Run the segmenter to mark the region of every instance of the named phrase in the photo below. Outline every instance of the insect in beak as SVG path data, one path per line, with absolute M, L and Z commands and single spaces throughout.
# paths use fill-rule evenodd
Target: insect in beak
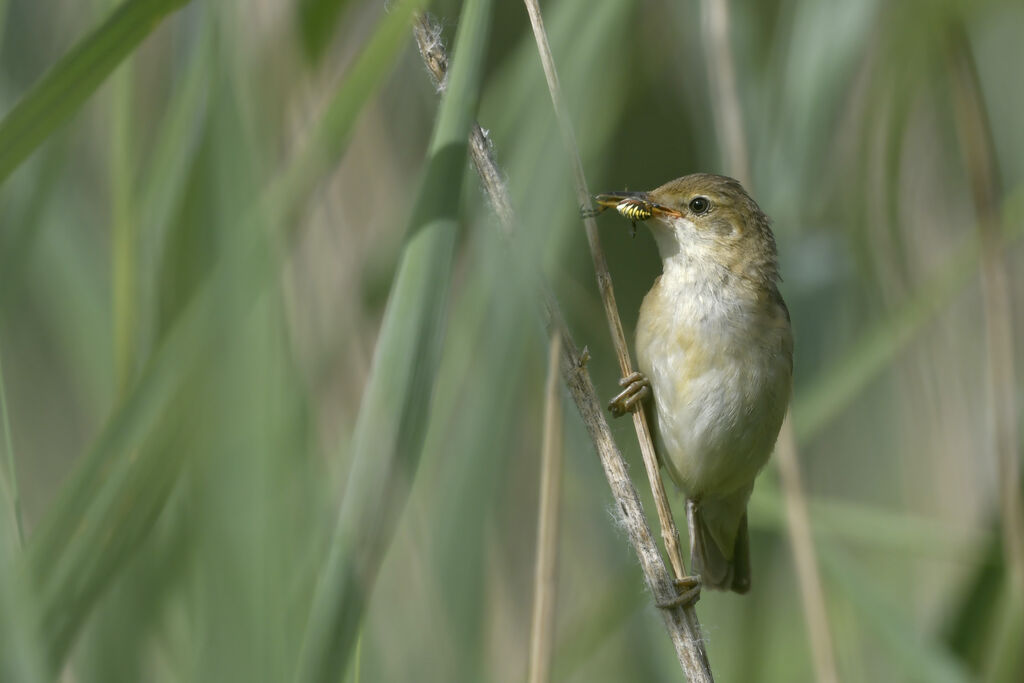
M 613 208 L 624 217 L 631 221 L 632 237 L 636 235 L 636 225 L 638 221 L 646 221 L 656 214 L 677 214 L 678 212 L 650 201 L 646 192 L 617 192 L 597 195 L 593 196 L 597 207 L 593 209 L 581 209 L 581 215 L 585 218 L 595 216 L 609 208 Z

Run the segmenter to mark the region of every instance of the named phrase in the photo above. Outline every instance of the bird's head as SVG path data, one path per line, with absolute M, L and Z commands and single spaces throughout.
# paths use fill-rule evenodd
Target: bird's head
M 778 279 L 776 247 L 769 220 L 739 182 L 726 176 L 699 173 L 680 177 L 648 192 L 627 192 L 598 195 L 595 199 L 600 208 L 615 208 L 623 215 L 633 221 L 644 221 L 649 227 L 655 239 L 665 266 L 703 264 L 726 268 L 734 275 L 753 284 L 773 286 Z

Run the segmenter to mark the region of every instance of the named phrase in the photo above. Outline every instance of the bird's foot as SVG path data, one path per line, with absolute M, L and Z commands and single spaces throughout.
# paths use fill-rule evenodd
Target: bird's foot
M 660 601 L 656 603 L 659 608 L 666 609 L 671 609 L 677 607 L 687 607 L 693 605 L 699 600 L 701 592 L 701 578 L 697 575 L 690 575 L 674 581 L 677 592 L 678 593 L 676 597 L 666 601 Z
M 642 372 L 635 372 L 619 380 L 619 385 L 625 388 L 609 402 L 608 408 L 614 417 L 619 417 L 629 412 L 634 412 L 651 393 L 651 387 L 649 379 Z

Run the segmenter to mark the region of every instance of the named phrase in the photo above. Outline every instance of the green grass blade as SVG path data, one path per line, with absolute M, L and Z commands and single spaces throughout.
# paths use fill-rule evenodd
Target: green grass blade
M 16 530 L 19 547 L 24 545 L 24 530 L 13 443 L 11 432 L 4 377 L 2 366 L 2 356 L 0 356 L 0 429 L 3 433 L 3 438 L 0 442 L 5 454 L 3 467 L 7 470 L 5 475 L 0 482 L 10 498 L 9 505 Z
M 148 533 L 166 501 L 189 452 L 184 448 L 144 448 L 147 437 L 159 425 L 163 425 L 163 438 L 173 444 L 173 415 L 168 415 L 167 406 L 194 365 L 207 338 L 214 297 L 200 299 L 186 312 L 182 325 L 166 341 L 146 371 L 125 398 L 88 454 L 82 459 L 63 486 L 56 502 L 30 539 L 25 560 L 36 585 L 40 630 L 52 671 L 58 671 L 77 632 L 97 599 Z
M 128 0 L 111 14 L 105 22 L 82 39 L 43 76 L 0 122 L 0 184 L 4 181 L 51 133 L 73 115 L 118 64 L 130 54 L 140 42 L 158 26 L 162 18 L 186 4 L 190 0 Z
M 489 31 L 491 0 L 469 0 L 463 7 L 448 88 L 443 97 L 429 150 L 430 160 L 420 188 L 377 345 L 369 383 L 360 407 L 353 443 L 353 462 L 327 562 L 315 594 L 298 681 L 334 681 L 343 671 L 358 631 L 379 565 L 393 533 L 420 458 L 440 352 L 464 170 L 469 127 L 476 110 L 483 59 Z
M 205 131 L 205 117 L 212 80 L 210 65 L 214 56 L 214 28 L 208 12 L 201 14 L 201 25 L 196 29 L 195 42 L 159 128 L 160 133 L 154 144 L 148 165 L 138 181 L 138 220 L 144 229 L 139 237 L 140 285 L 140 329 L 139 353 L 144 359 L 158 340 L 158 277 L 162 256 L 168 241 L 168 229 L 174 216 L 174 208 L 183 200 L 195 158 Z
M 0 481 L 0 680 L 32 683 L 44 681 L 42 662 L 33 630 L 34 622 L 31 611 L 31 603 L 26 599 L 30 594 L 22 566 L 19 562 L 19 545 L 15 531 L 15 522 L 10 513 L 14 502 L 7 500 L 10 493 L 9 488 Z

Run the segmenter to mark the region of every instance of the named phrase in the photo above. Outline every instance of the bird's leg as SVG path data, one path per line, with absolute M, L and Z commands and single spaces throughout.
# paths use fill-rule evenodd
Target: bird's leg
M 657 607 L 674 607 L 678 605 L 685 607 L 691 605 L 700 599 L 700 587 L 702 583 L 699 573 L 694 573 L 684 578 L 675 580 L 676 590 L 680 592 L 676 598 L 665 603 L 657 603 Z M 696 503 L 688 500 L 686 504 L 686 521 L 690 534 L 690 571 L 697 571 L 692 565 L 695 556 L 694 551 L 696 540 Z
M 678 592 L 678 597 L 664 603 L 657 603 L 659 607 L 668 608 L 691 605 L 699 600 L 702 583 L 701 577 L 697 573 L 674 581 Z M 696 518 L 694 514 L 697 505 L 692 501 L 687 500 L 687 517 L 691 548 L 691 564 L 693 560 L 696 535 Z M 692 572 L 696 570 L 691 566 Z
M 702 585 L 702 579 L 697 573 L 674 580 L 678 595 L 671 600 L 663 602 L 656 602 L 657 606 L 661 608 L 673 608 L 679 606 L 689 606 L 699 601 Z M 687 500 L 687 514 L 691 543 L 691 563 L 693 556 L 694 531 L 695 519 L 693 513 L 695 506 L 694 502 Z
M 698 523 L 697 508 L 697 504 L 692 500 L 686 499 L 686 511 L 688 532 L 691 558 L 691 566 L 695 558 L 700 557 L 699 546 L 701 543 L 701 531 Z
M 624 389 L 610 401 L 608 406 L 614 417 L 619 417 L 627 413 L 637 410 L 651 393 L 651 385 L 649 379 L 642 372 L 638 371 L 620 379 L 619 383 Z M 669 609 L 681 606 L 685 607 L 694 604 L 700 597 L 702 581 L 700 575 L 689 575 L 678 579 L 674 579 L 677 595 L 669 600 L 656 602 L 658 608 Z
M 629 412 L 634 412 L 651 393 L 650 381 L 642 372 L 635 372 L 619 380 L 619 385 L 625 388 L 609 402 L 608 407 L 614 417 L 619 417 Z

